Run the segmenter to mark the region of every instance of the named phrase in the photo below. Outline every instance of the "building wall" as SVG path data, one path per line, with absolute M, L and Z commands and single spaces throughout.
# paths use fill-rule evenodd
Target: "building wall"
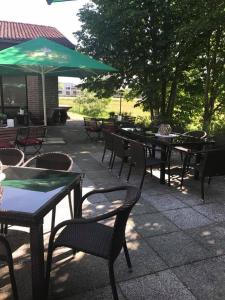
M 42 119 L 43 117 L 43 109 L 42 88 L 41 77 L 39 76 L 27 76 L 27 89 L 28 105 L 28 109 L 29 111 L 35 119 Z M 56 77 L 47 77 L 45 81 L 46 87 L 46 101 L 47 113 L 48 117 L 51 117 L 53 108 L 58 107 L 58 78 Z

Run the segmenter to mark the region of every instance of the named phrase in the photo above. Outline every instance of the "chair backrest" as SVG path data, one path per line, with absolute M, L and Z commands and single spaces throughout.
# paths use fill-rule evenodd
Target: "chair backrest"
M 14 166 L 19 166 L 23 164 L 24 160 L 24 154 L 21 150 L 14 148 L 0 148 L 0 161 L 1 161 L 3 165 Z
M 111 150 L 113 150 L 113 140 L 112 133 L 108 132 L 109 131 L 102 130 L 103 137 L 105 144 L 105 148 Z
M 216 134 L 214 138 L 215 142 L 215 147 L 217 148 L 221 147 L 225 147 L 225 134 L 218 134 L 217 136 Z
M 93 118 L 85 117 L 84 118 L 84 125 L 86 128 L 90 128 L 99 127 L 97 120 Z
M 129 140 L 130 145 L 130 149 L 129 151 L 131 158 L 131 163 L 137 168 L 139 168 L 144 169 L 146 166 L 146 151 L 144 145 L 141 143 L 133 140 Z
M 102 123 L 102 129 L 109 132 L 115 132 L 117 131 L 117 127 L 115 123 L 115 120 L 113 119 L 106 119 L 104 120 L 103 118 Z
M 183 134 L 191 137 L 197 137 L 195 138 L 203 139 L 207 137 L 207 133 L 205 131 L 199 130 L 195 130 L 197 131 L 192 131 L 186 132 Z
M 46 135 L 47 127 L 45 126 L 30 126 L 26 127 L 22 127 L 18 129 L 17 140 L 24 139 L 33 139 L 37 138 L 41 140 L 43 140 Z
M 203 157 L 203 158 L 200 164 L 200 174 L 202 177 L 209 176 L 220 176 L 225 175 L 225 147 L 223 148 L 208 150 Z
M 26 162 L 23 166 L 28 167 L 32 167 L 49 169 L 56 170 L 69 171 L 71 170 L 73 165 L 73 161 L 71 157 L 67 154 L 60 152 L 49 152 L 47 153 L 43 153 L 34 157 L 33 157 Z
M 15 143 L 17 134 L 17 128 L 1 128 L 0 131 L 0 146 L 2 142 L 10 142 Z
M 126 150 L 128 149 L 128 144 L 127 139 L 121 136 L 116 134 L 112 134 L 113 146 L 113 150 L 115 155 L 122 158 L 128 155 Z
M 28 127 L 28 137 L 31 138 L 41 138 L 43 139 L 45 137 L 47 128 L 45 127 L 47 126 L 32 126 Z
M 117 257 L 120 252 L 124 242 L 126 225 L 129 215 L 132 209 L 136 203 L 139 199 L 141 194 L 141 192 L 138 188 L 131 186 L 127 186 L 123 189 L 127 191 L 126 192 L 125 198 L 117 213 L 114 225 L 113 233 L 111 241 L 110 254 L 111 258 L 114 259 Z

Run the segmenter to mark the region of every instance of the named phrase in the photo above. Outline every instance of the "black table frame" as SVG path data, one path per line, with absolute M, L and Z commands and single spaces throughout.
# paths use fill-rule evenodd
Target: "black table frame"
M 0 211 L 0 223 L 6 223 L 6 224 L 22 226 L 30 228 L 30 243 L 31 261 L 32 283 L 32 299 L 35 300 L 46 299 L 45 290 L 45 270 L 44 251 L 43 228 L 43 218 L 71 191 L 74 190 L 74 216 L 81 216 L 81 202 L 80 200 L 82 196 L 82 180 L 83 174 L 78 173 L 68 172 L 70 175 L 74 175 L 74 181 L 72 182 L 52 198 L 36 212 L 32 214 L 13 211 L 8 212 L 6 211 Z M 47 170 L 43 169 L 43 173 Z M 17 168 L 16 166 L 11 168 Z M 62 171 L 56 171 L 59 172 L 64 172 Z

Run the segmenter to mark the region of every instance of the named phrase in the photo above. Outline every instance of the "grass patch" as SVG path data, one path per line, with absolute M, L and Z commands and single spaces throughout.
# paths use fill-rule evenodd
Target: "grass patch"
M 122 100 L 122 114 L 126 113 L 133 116 L 138 117 L 150 118 L 149 117 L 149 113 L 142 110 L 141 107 L 134 107 L 135 103 L 135 101 L 130 101 Z M 71 111 L 78 112 L 79 112 L 79 105 L 74 97 L 60 97 L 59 100 L 59 104 L 63 106 L 63 105 L 70 106 L 72 107 Z M 115 112 L 115 114 L 119 114 L 120 110 L 120 103 L 119 99 L 113 98 L 110 102 L 105 109 L 106 114 L 110 112 Z M 104 113 L 103 117 L 107 117 Z M 80 110 L 81 112 L 81 107 Z

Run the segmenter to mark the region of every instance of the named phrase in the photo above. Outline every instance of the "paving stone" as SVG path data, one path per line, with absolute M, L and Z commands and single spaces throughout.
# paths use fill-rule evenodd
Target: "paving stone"
M 196 297 L 197 299 L 202 300 L 223 300 L 225 293 L 225 284 L 224 286 L 225 278 L 225 258 L 224 256 L 221 258 L 214 258 L 186 265 L 173 269 L 173 271 L 177 276 L 185 285 Z
M 133 219 L 136 225 L 135 230 L 139 233 L 144 237 L 148 237 L 171 232 L 177 231 L 179 230 L 173 223 L 160 213 L 154 213 L 152 214 L 147 214 L 135 216 L 134 215 Z
M 202 205 L 196 206 L 194 206 L 195 211 L 196 210 L 207 217 L 208 218 L 215 221 L 219 222 L 221 221 L 225 221 L 225 206 L 224 204 L 216 203 L 211 203 L 209 204 Z
M 178 200 L 173 194 L 168 194 L 164 195 L 161 195 L 149 196 L 148 200 L 158 211 L 162 211 L 174 209 L 178 208 L 187 207 L 187 205 Z
M 149 246 L 143 239 L 130 241 L 126 244 L 129 250 L 130 257 L 132 264 L 133 268 L 133 272 L 129 272 L 127 267 L 125 258 L 122 252 L 117 259 L 115 265 L 115 275 L 118 281 L 131 279 L 132 278 L 141 276 L 159 271 L 166 269 L 167 267 L 165 263 L 162 260 Z
M 182 229 L 186 229 L 193 228 L 209 224 L 213 222 L 209 219 L 205 217 L 196 211 L 191 208 L 181 208 L 181 209 L 166 211 L 163 212 L 164 215 L 168 218 L 180 228 Z
M 204 226 L 202 227 L 189 230 L 186 231 L 187 234 L 200 243 L 211 252 L 216 256 L 219 255 L 224 255 L 225 253 L 225 226 L 222 224 L 212 224 L 214 225 Z
M 107 286 L 107 287 L 96 289 L 94 289 L 90 291 L 82 293 L 78 295 L 67 298 L 64 298 L 64 300 L 113 300 L 111 286 Z M 120 300 L 125 300 L 120 290 L 119 285 L 117 288 L 118 296 Z M 52 300 L 54 299 L 56 298 L 52 298 Z
M 158 273 L 142 277 L 128 281 L 120 283 L 120 286 L 127 299 L 132 300 L 148 300 L 152 299 L 157 300 L 197 300 L 192 294 L 179 280 L 171 271 L 167 270 Z
M 168 266 L 172 267 L 192 262 L 198 260 L 202 260 L 213 255 L 209 251 L 205 249 L 191 238 L 182 232 L 176 232 L 163 235 L 145 239 L 150 245 L 159 255 L 166 263 Z

